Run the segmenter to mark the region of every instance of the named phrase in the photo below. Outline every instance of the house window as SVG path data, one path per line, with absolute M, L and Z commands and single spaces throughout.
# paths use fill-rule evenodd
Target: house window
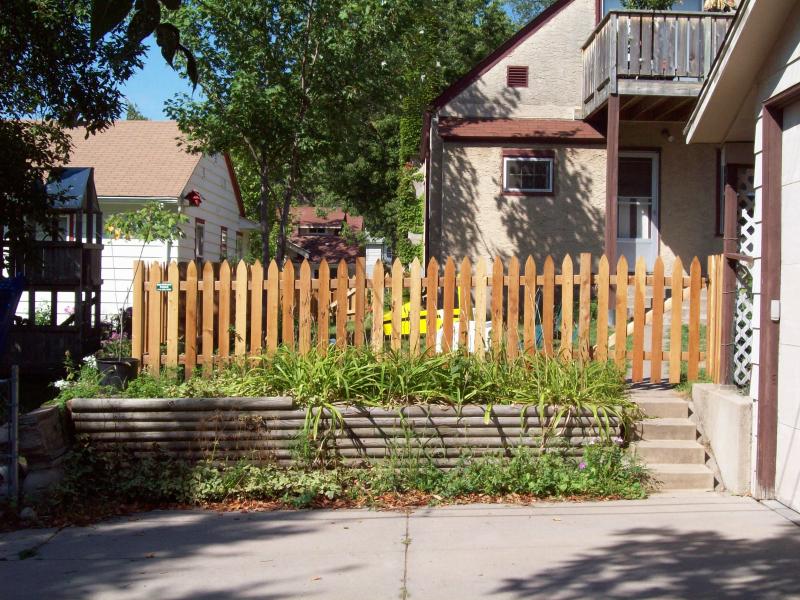
M 553 193 L 554 156 L 524 155 L 503 156 L 503 191 L 508 193 L 531 194 L 544 194 Z
M 242 232 L 236 232 L 236 240 L 235 242 L 236 246 L 235 250 L 237 259 L 240 259 L 244 257 L 244 236 Z
M 219 245 L 220 249 L 219 252 L 220 256 L 220 260 L 226 259 L 228 256 L 228 232 L 227 227 L 222 226 L 220 229 L 220 240 Z
M 524 88 L 528 87 L 528 66 L 507 66 L 507 87 Z
M 201 261 L 204 259 L 204 241 L 205 221 L 202 219 L 196 219 L 195 228 L 195 259 Z

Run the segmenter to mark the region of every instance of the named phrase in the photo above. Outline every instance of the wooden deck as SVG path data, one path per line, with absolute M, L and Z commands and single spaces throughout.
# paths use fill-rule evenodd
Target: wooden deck
M 611 11 L 600 23 L 583 47 L 584 76 L 583 81 L 583 105 L 584 118 L 591 116 L 604 106 L 609 95 L 693 98 L 697 96 L 722 45 L 733 18 L 731 14 L 686 12 Z

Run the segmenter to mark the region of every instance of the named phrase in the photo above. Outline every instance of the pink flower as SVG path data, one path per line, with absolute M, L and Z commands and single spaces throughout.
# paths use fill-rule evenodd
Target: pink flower
M 120 339 L 120 335 L 117 332 L 113 332 L 110 337 L 111 340 L 114 341 Z
M 74 313 L 74 307 L 72 306 L 66 306 L 65 308 L 64 306 L 63 312 L 68 315 L 73 315 Z
M 586 467 L 587 466 L 585 462 L 581 461 L 578 466 L 579 470 L 584 470 Z

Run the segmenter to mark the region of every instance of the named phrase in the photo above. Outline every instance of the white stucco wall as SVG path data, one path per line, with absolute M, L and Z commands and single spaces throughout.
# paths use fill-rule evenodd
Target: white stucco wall
M 574 0 L 531 35 L 441 109 L 441 116 L 529 118 L 573 118 L 582 105 L 582 60 L 581 47 L 595 28 L 595 0 Z M 527 88 L 508 88 L 506 78 L 507 68 L 509 66 L 529 66 L 529 84 Z

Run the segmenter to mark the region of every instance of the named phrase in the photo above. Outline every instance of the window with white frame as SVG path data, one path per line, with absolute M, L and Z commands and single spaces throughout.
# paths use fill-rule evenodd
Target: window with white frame
M 196 219 L 195 226 L 195 259 L 201 261 L 204 259 L 204 243 L 205 221 L 201 219 Z
M 223 226 L 220 229 L 220 237 L 219 246 L 220 260 L 225 260 L 228 256 L 228 231 L 227 227 Z
M 553 193 L 554 158 L 550 156 L 504 156 L 503 161 L 503 192 L 518 193 L 530 193 L 534 194 L 541 193 Z

